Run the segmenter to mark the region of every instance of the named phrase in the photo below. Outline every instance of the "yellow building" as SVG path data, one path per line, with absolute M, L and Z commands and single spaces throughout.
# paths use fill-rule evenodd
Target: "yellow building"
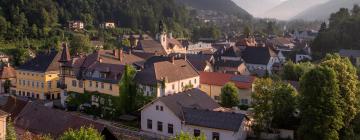
M 60 99 L 60 89 L 56 87 L 59 79 L 59 64 L 58 60 L 60 59 L 61 53 L 52 50 L 47 52 L 38 54 L 35 58 L 27 62 L 16 69 L 16 93 L 18 96 L 22 96 L 44 100 Z
M 238 89 L 238 96 L 240 100 L 240 104 L 245 105 L 250 105 L 252 100 L 251 96 L 253 84 L 254 80 L 255 82 L 255 77 L 249 76 L 243 76 L 230 74 L 211 72 L 200 72 L 200 89 L 209 95 L 210 97 L 219 102 L 220 100 L 221 90 L 223 86 L 227 83 L 231 82 L 235 84 L 235 85 Z
M 7 123 L 6 125 L 7 121 L 7 117 L 9 116 L 9 114 L 1 110 L 0 111 L 0 140 L 5 140 L 6 136 L 6 129 Z
M 89 55 L 70 58 L 69 50 L 67 46 L 63 44 L 63 50 L 59 61 L 61 64 L 61 78 L 60 82 L 65 92 L 74 92 L 78 93 L 91 92 L 95 92 L 115 96 L 119 96 L 119 88 L 118 84 L 122 76 L 125 64 L 130 64 L 139 63 L 145 61 L 141 58 L 136 56 L 129 53 L 124 52 L 121 50 L 99 50 Z

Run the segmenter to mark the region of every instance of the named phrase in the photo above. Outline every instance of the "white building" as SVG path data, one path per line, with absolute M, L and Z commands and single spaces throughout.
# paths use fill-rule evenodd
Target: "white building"
M 158 97 L 164 96 L 181 92 L 187 89 L 198 88 L 200 84 L 200 78 L 199 74 L 196 70 L 187 60 L 181 59 L 177 59 L 176 61 L 174 57 L 158 57 L 159 60 L 149 59 L 154 62 L 149 61 L 145 63 L 145 68 L 141 71 L 136 74 L 135 80 L 138 85 L 145 95 L 154 95 Z
M 249 130 L 247 118 L 244 114 L 229 112 L 214 111 L 221 107 L 205 93 L 198 89 L 193 89 L 184 92 L 172 95 L 161 97 L 146 105 L 141 110 L 141 130 L 147 132 L 153 133 L 162 138 L 172 137 L 175 136 L 181 132 L 185 132 L 197 136 L 201 134 L 205 135 L 207 140 L 245 140 Z
M 278 56 L 271 48 L 265 47 L 248 47 L 243 51 L 242 55 L 248 69 L 251 73 L 255 73 L 259 75 L 265 74 L 266 72 L 270 74 L 271 74 L 273 69 L 273 65 L 276 63 L 280 63 L 280 60 Z

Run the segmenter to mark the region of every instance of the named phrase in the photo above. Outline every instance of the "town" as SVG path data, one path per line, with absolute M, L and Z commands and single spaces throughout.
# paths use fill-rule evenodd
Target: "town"
M 159 0 L 155 3 L 151 0 L 127 0 L 96 2 L 76 0 L 53 1 L 39 0 L 2 0 L 0 6 L 0 140 L 155 140 L 159 139 L 182 140 L 273 140 L 281 139 L 296 140 L 357 140 L 360 136 L 360 33 L 360 2 L 349 3 L 350 8 L 341 7 L 330 13 L 327 20 L 286 22 L 270 18 L 254 18 L 238 6 L 231 0 L 220 2 L 214 0 L 193 2 L 185 0 Z M 297 0 L 289 0 L 284 3 Z

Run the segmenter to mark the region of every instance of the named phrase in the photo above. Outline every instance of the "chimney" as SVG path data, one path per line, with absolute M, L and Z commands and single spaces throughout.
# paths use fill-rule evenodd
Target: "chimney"
M 121 49 L 117 50 L 119 51 L 119 61 L 122 62 L 123 60 L 123 50 Z

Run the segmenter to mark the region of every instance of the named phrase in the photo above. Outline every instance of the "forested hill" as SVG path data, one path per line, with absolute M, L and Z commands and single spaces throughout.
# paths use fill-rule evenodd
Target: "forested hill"
M 86 24 L 87 28 L 93 28 L 98 26 L 100 22 L 109 21 L 113 21 L 119 25 L 124 27 L 146 31 L 155 31 L 159 20 L 164 19 L 169 27 L 175 30 L 182 30 L 182 27 L 188 27 L 187 23 L 190 23 L 189 18 L 190 18 L 188 10 L 184 6 L 176 4 L 173 0 L 0 0 L 0 36 L 6 34 L 6 39 L 12 39 L 24 37 L 32 37 L 45 36 L 55 28 L 53 27 L 62 27 L 66 25 L 69 20 L 83 20 Z
M 227 14 L 238 15 L 243 18 L 248 18 L 252 16 L 245 10 L 240 7 L 231 0 L 175 0 L 177 1 L 195 9 L 205 10 L 209 10 L 226 13 Z
M 341 8 L 339 11 L 332 14 L 329 19 L 329 24 L 327 25 L 323 23 L 317 37 L 314 41 L 311 47 L 314 55 L 320 58 L 327 53 L 337 52 L 341 49 L 347 49 L 360 50 L 360 38 L 359 40 L 360 32 L 360 8 L 357 4 L 351 9 Z

